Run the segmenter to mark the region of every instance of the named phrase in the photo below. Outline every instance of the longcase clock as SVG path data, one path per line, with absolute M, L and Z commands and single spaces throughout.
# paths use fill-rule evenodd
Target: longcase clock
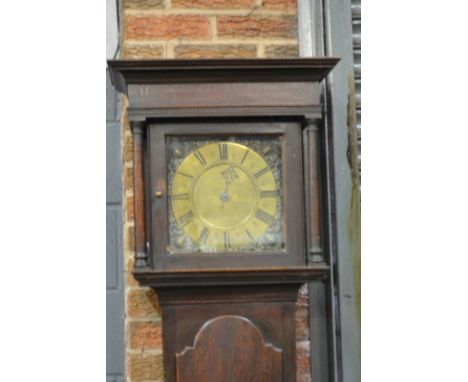
M 311 280 L 326 278 L 329 272 L 328 255 L 323 251 L 322 232 L 327 229 L 322 218 L 324 206 L 320 195 L 326 191 L 322 173 L 323 141 L 320 128 L 324 110 L 321 103 L 320 83 L 339 60 L 332 58 L 314 59 L 254 60 L 109 61 L 113 84 L 129 97 L 128 113 L 133 135 L 134 151 L 135 226 L 136 256 L 134 276 L 140 283 L 156 289 L 162 309 L 165 380 L 169 382 L 240 382 L 295 381 L 295 350 L 294 307 L 299 286 Z

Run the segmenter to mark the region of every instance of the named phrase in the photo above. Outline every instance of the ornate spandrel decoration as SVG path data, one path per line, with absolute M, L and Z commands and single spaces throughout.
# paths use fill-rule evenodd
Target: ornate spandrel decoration
M 241 382 L 245 381 L 258 382 L 279 382 L 283 380 L 282 363 L 282 350 L 275 347 L 271 343 L 266 343 L 263 336 L 258 327 L 245 317 L 228 315 L 215 318 L 205 323 L 196 336 L 192 347 L 187 347 L 181 352 L 176 354 L 176 364 L 177 382 L 207 381 L 212 382 Z

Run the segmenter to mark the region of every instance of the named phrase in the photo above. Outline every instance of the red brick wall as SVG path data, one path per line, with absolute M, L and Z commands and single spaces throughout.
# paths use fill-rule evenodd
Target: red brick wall
M 123 0 L 123 58 L 129 59 L 154 58 L 242 58 L 265 57 L 298 57 L 296 0 Z M 134 237 L 132 171 L 132 144 L 128 121 L 124 109 L 123 118 L 123 147 L 124 169 L 123 176 L 124 188 L 125 228 L 124 232 L 126 288 L 126 361 L 128 382 L 159 382 L 163 380 L 161 324 L 156 295 L 150 289 L 140 287 L 130 274 L 133 267 Z M 298 382 L 310 381 L 309 342 L 307 288 L 302 287 L 297 304 L 297 316 Z
M 124 0 L 123 30 L 124 34 L 124 58 L 238 58 L 261 57 L 282 57 L 298 55 L 296 5 L 295 0 Z

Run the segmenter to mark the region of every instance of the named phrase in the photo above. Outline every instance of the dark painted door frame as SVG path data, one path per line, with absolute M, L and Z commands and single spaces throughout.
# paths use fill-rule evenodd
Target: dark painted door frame
M 111 84 L 108 71 L 106 68 L 106 382 L 123 382 L 125 375 L 125 343 L 124 338 L 125 316 L 124 297 L 125 289 L 123 271 L 123 240 L 122 236 L 123 228 L 122 186 L 121 111 L 121 98 Z M 106 43 L 106 59 L 114 58 L 118 53 L 119 43 L 119 0 L 106 0 Z
M 107 382 L 122 382 L 124 377 L 124 354 L 125 350 L 124 343 L 124 289 L 125 291 L 123 272 L 123 240 L 122 235 L 123 225 L 122 190 L 121 140 L 120 97 L 112 86 L 107 70 L 106 73 L 106 101 L 107 105 L 106 128 L 106 250 L 106 368 Z
M 329 259 L 332 269 L 329 283 L 314 283 L 309 285 L 310 307 L 312 381 L 329 382 L 360 382 L 360 205 L 359 172 L 357 168 L 357 145 L 355 129 L 355 105 L 351 0 L 298 0 L 299 38 L 301 56 L 329 56 L 340 57 L 341 61 L 328 77 L 323 87 L 324 101 L 328 114 L 323 127 L 323 146 L 328 153 L 326 188 L 330 191 L 326 201 L 328 208 L 327 225 L 329 229 L 328 246 Z

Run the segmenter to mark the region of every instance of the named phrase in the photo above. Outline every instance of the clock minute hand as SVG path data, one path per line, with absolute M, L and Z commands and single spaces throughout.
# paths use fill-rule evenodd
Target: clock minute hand
M 228 188 L 231 182 L 239 177 L 235 170 L 235 169 L 232 164 L 227 168 L 220 173 L 223 177 L 225 181 L 225 190 L 220 194 L 220 198 L 222 202 L 221 206 L 221 210 L 223 208 L 224 204 L 224 202 L 228 201 L 230 198 L 228 192 Z
M 230 182 L 226 180 L 225 183 L 225 187 L 224 191 L 220 194 L 220 199 L 222 203 L 221 204 L 221 209 L 223 209 L 224 203 L 229 200 L 228 187 L 229 189 Z

